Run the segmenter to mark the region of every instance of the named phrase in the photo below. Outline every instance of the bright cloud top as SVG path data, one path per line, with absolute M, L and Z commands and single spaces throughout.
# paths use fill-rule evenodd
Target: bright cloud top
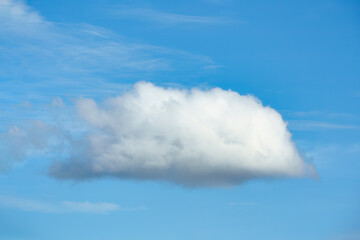
M 244 96 L 230 90 L 226 91 L 218 88 L 205 91 L 194 88 L 190 91 L 170 88 L 165 89 L 143 81 L 135 85 L 133 91 L 98 104 L 93 99 L 82 99 L 77 102 L 77 111 L 87 124 L 90 130 L 86 137 L 77 145 L 77 149 L 68 160 L 54 162 L 50 169 L 50 174 L 61 179 L 83 179 L 107 176 L 136 179 L 169 181 L 188 186 L 207 186 L 214 187 L 234 185 L 252 179 L 260 178 L 299 177 L 315 176 L 316 172 L 313 166 L 304 162 L 291 140 L 291 136 L 280 114 L 272 108 L 263 106 L 257 98 L 248 95 Z

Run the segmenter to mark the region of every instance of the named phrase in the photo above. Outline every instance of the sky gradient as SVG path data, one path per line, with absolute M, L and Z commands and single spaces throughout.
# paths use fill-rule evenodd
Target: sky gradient
M 356 1 L 261 1 L 203 0 L 174 2 L 154 1 L 91 1 L 0 0 L 0 238 L 5 240 L 48 239 L 245 239 L 360 239 L 360 15 L 360 4 Z

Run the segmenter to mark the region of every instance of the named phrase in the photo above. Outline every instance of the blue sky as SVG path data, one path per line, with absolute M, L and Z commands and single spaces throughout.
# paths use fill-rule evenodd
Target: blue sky
M 360 239 L 360 107 L 360 4 L 354 1 L 257 1 L 207 0 L 169 2 L 163 1 L 29 1 L 0 0 L 0 171 L 0 239 L 9 239 L 299 239 Z M 130 167 L 113 156 L 119 153 L 139 161 L 141 166 L 156 163 L 169 136 L 177 136 L 190 144 L 170 142 L 175 145 L 193 146 L 192 154 L 163 155 L 178 167 L 173 171 L 157 172 L 152 168 Z M 202 121 L 204 127 L 214 126 L 228 138 L 238 140 L 227 131 L 242 131 L 241 140 L 250 147 L 229 153 L 199 125 L 189 124 L 189 119 Z M 177 112 L 184 121 L 141 109 L 134 112 L 126 107 L 137 102 L 144 104 L 168 96 L 180 99 L 171 109 Z M 266 161 L 252 155 L 267 149 L 251 144 L 250 137 L 259 135 L 284 149 Z M 140 130 L 130 123 L 140 121 L 140 114 L 159 122 L 165 132 L 154 146 L 148 139 L 161 130 L 155 123 Z M 211 160 L 221 159 L 231 165 L 238 155 L 245 157 L 239 171 L 234 173 L 220 164 L 213 169 Z M 194 172 L 188 170 L 187 156 L 199 156 L 202 162 Z M 241 113 L 212 105 L 214 98 L 221 100 Z M 107 146 L 117 146 L 119 138 L 128 144 L 126 150 Z M 305 174 L 298 169 L 314 167 L 317 174 Z M 248 130 L 242 128 L 247 120 L 258 127 Z M 192 133 L 181 135 L 177 130 L 188 126 Z M 217 125 L 209 125 L 210 117 L 214 112 Z M 128 169 L 123 172 L 112 168 L 113 164 Z M 191 108 L 200 102 L 203 107 L 197 112 Z M 281 134 L 287 130 L 291 133 L 291 141 Z M 148 152 L 147 143 L 160 149 Z M 213 146 L 204 151 L 200 142 Z M 156 155 L 155 160 L 139 154 Z M 262 164 L 252 169 L 254 161 Z M 226 91 L 210 90 L 217 87 Z M 207 176 L 201 169 L 209 170 Z M 198 92 L 189 90 L 197 87 Z

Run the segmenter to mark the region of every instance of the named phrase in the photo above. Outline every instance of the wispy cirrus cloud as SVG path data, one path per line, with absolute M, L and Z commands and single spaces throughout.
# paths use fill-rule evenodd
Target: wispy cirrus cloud
M 0 42 L 0 79 L 1 77 L 0 88 L 6 88 L 18 91 L 25 89 L 18 86 L 26 85 L 32 88 L 27 94 L 36 92 L 34 88 L 40 86 L 53 87 L 59 92 L 66 89 L 66 91 L 83 89 L 85 83 L 89 90 L 94 83 L 100 82 L 105 90 L 109 81 L 103 81 L 105 75 L 107 79 L 123 79 L 127 81 L 149 78 L 158 73 L 176 73 L 177 77 L 189 71 L 197 72 L 213 70 L 216 65 L 210 57 L 198 55 L 184 51 L 133 41 L 104 28 L 85 24 L 67 24 L 52 22 L 45 19 L 33 9 L 20 1 L 10 0 L 5 0 L 0 3 Z
M 30 8 L 25 4 L 21 1 L 9 0 L 2 0 L 0 3 L 0 32 L 4 33 L 5 32 L 14 34 L 18 34 L 25 35 L 33 32 L 42 28 L 47 24 L 39 14 L 35 11 Z M 4 37 L 4 36 L 0 36 L 0 39 Z
M 105 95 L 114 95 L 124 91 L 133 82 L 145 79 L 150 80 L 156 77 L 157 81 L 169 81 L 169 77 L 188 80 L 187 75 L 193 76 L 213 71 L 218 67 L 210 57 L 194 54 L 189 52 L 145 43 L 126 38 L 105 28 L 86 24 L 66 24 L 51 21 L 43 17 L 35 10 L 22 1 L 10 0 L 0 1 L 0 113 L 1 117 L 0 132 L 4 127 L 30 116 L 17 111 L 15 105 L 25 101 L 29 101 L 38 105 L 49 101 L 56 96 L 65 96 L 69 97 L 84 96 L 98 97 Z
M 302 131 L 310 131 L 333 130 L 355 130 L 360 129 L 360 127 L 357 123 L 359 122 L 360 118 L 358 114 L 342 112 L 333 112 L 324 110 L 302 111 L 290 111 L 284 110 L 279 112 L 281 112 L 287 120 L 289 124 L 289 129 L 293 130 Z
M 289 129 L 294 130 L 314 131 L 319 130 L 356 130 L 360 129 L 360 126 L 356 125 L 345 124 L 328 122 L 322 121 L 302 120 L 293 120 L 289 121 Z
M 91 202 L 87 201 L 81 202 L 69 201 L 65 201 L 53 203 L 49 203 L 40 201 L 17 197 L 0 195 L 0 207 L 18 209 L 18 210 L 34 212 L 57 213 L 86 213 L 103 214 L 118 211 L 137 211 L 146 209 L 144 206 L 129 208 L 119 206 L 118 204 L 105 202 Z
M 360 116 L 352 113 L 340 112 L 334 112 L 321 110 L 303 111 L 295 111 L 281 110 L 283 111 L 279 111 L 286 116 L 294 118 L 310 118 L 315 119 L 313 118 L 320 119 L 318 118 L 334 119 L 338 118 L 342 119 L 345 118 L 349 119 L 349 118 L 353 119 L 355 118 L 359 118 Z
M 224 17 L 204 16 L 180 14 L 176 13 L 172 13 L 156 10 L 149 8 L 134 8 L 123 6 L 113 6 L 107 10 L 113 16 L 130 19 L 152 22 L 160 23 L 164 25 L 168 25 L 190 24 L 209 25 L 231 23 L 240 22 L 235 20 Z

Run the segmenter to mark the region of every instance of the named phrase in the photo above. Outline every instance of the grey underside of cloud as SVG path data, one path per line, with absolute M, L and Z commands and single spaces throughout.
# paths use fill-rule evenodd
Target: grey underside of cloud
M 77 180 L 110 176 L 125 179 L 156 180 L 173 182 L 188 186 L 226 186 L 238 184 L 248 180 L 262 178 L 294 177 L 315 176 L 316 173 L 313 166 L 305 162 L 300 156 L 291 140 L 291 136 L 280 114 L 269 107 L 264 107 L 255 97 L 239 95 L 235 92 L 222 90 L 218 88 L 205 91 L 194 89 L 190 90 L 166 89 L 155 86 L 150 83 L 141 82 L 134 85 L 134 90 L 99 104 L 91 99 L 80 99 L 76 106 L 79 116 L 87 125 L 89 130 L 82 140 L 76 144 L 76 148 L 68 159 L 54 162 L 48 172 L 52 176 L 61 179 L 73 179 Z

